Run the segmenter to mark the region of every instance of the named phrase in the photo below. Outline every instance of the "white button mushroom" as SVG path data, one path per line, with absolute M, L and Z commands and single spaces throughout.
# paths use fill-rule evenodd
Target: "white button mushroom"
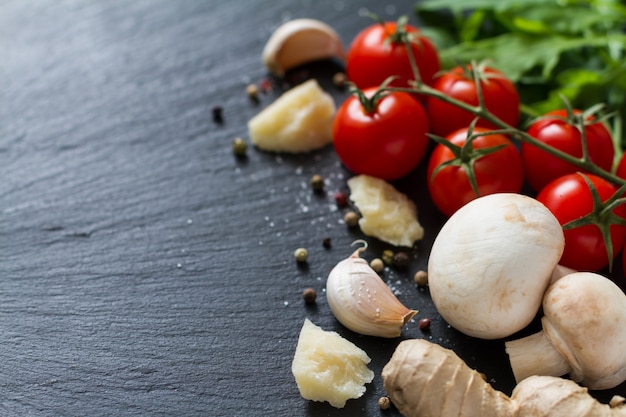
M 562 277 L 548 288 L 543 299 L 543 308 L 544 316 L 542 320 L 543 331 L 524 338 L 506 343 L 506 348 L 516 380 L 520 381 L 531 375 L 548 375 L 559 376 L 569 373 L 572 379 L 591 389 L 611 389 L 626 380 L 626 294 L 612 281 L 598 274 L 589 272 L 577 272 Z
M 445 224 L 434 241 L 429 259 L 428 270 L 430 293 L 439 313 L 451 326 L 468 335 L 486 339 L 493 339 L 507 337 L 527 326 L 537 314 L 545 291 L 564 248 L 564 239 L 561 226 L 549 210 L 535 199 L 520 194 L 502 193 L 485 196 L 472 201 L 456 212 Z

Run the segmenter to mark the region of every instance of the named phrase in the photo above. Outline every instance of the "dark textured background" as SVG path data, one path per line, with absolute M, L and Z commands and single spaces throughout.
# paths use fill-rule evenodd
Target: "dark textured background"
M 164 415 L 174 416 L 355 416 L 397 415 L 395 411 L 380 412 L 376 401 L 383 393 L 380 371 L 399 341 L 359 336 L 342 328 L 331 315 L 323 291 L 328 270 L 351 253 L 350 243 L 362 235 L 346 228 L 331 196 L 335 190 L 345 190 L 349 173 L 340 166 L 331 146 L 307 156 L 272 155 L 252 148 L 244 161 L 233 157 L 229 143 L 236 135 L 247 139 L 246 122 L 280 94 L 281 82 L 255 105 L 245 94 L 245 86 L 267 77 L 259 57 L 265 41 L 280 23 L 299 16 L 321 19 L 337 29 L 346 45 L 371 21 L 362 16 L 367 9 L 387 19 L 413 13 L 411 1 L 182 1 L 4 0 L 0 8 L 0 416 Z M 301 399 L 289 369 L 303 318 L 307 317 L 327 330 L 335 330 L 367 351 L 377 376 L 362 399 L 350 401 L 343 411 Z M 471 366 L 487 374 L 495 387 L 510 393 L 513 383 L 502 341 L 481 341 L 462 336 L 437 317 L 427 292 L 414 287 L 412 273 L 426 266 L 429 247 L 443 219 L 433 208 L 424 189 L 422 168 L 395 184 L 417 201 L 426 236 L 411 252 L 413 261 L 408 272 L 386 270 L 384 278 L 406 305 L 421 310 L 416 319 L 432 317 L 432 331 L 422 334 L 415 321 L 406 327 L 402 337 L 425 337 L 457 351 Z M 291 73 L 292 82 L 315 75 L 340 104 L 346 93 L 335 89 L 329 79 L 338 68 L 328 62 Z M 307 181 L 316 172 L 326 178 L 326 194 L 312 194 Z M 306 307 L 300 298 L 303 287 L 314 286 L 320 293 L 315 307 Z M 308 267 L 297 267 L 291 255 L 297 247 L 309 248 Z M 371 239 L 365 258 L 377 257 L 386 246 Z M 214 105 L 224 108 L 224 123 L 216 124 L 210 116 Z M 331 237 L 332 249 L 322 247 L 324 237 Z

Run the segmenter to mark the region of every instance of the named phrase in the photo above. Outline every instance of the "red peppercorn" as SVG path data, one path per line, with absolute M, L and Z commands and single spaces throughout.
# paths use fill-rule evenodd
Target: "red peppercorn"
M 263 93 L 268 93 L 272 91 L 272 83 L 270 79 L 266 78 L 263 78 L 260 83 L 260 87 Z
M 431 322 L 432 321 L 428 318 L 423 318 L 425 319 L 421 319 L 418 324 L 420 330 L 424 331 L 429 330 Z
M 346 193 L 342 192 L 335 192 L 334 197 L 335 201 L 338 207 L 342 208 L 347 206 L 348 204 L 348 198 Z

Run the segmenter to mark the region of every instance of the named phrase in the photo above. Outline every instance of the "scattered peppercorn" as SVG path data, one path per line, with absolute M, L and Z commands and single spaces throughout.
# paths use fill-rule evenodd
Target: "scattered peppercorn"
M 308 258 L 308 251 L 304 248 L 299 248 L 295 250 L 294 255 L 295 260 L 299 263 L 302 263 L 307 262 Z
M 425 270 L 420 270 L 415 273 L 414 277 L 414 281 L 416 285 L 421 286 L 426 286 L 428 283 L 428 274 Z
M 423 331 L 429 330 L 431 322 L 432 321 L 428 318 L 424 318 L 420 320 L 419 319 L 418 325 L 419 329 Z
M 258 100 L 259 90 L 258 92 L 258 87 L 254 84 L 249 84 L 246 88 L 246 92 L 250 99 L 255 100 L 255 101 Z
M 223 110 L 221 106 L 214 106 L 212 109 L 212 113 L 213 121 L 216 123 L 222 123 L 223 121 Z
M 394 255 L 395 255 L 393 251 L 389 249 L 385 250 L 384 250 L 382 254 L 382 260 L 385 264 L 390 266 L 393 265 L 394 259 Z
M 378 401 L 378 404 L 381 410 L 386 410 L 390 408 L 391 404 L 390 398 L 386 396 L 382 396 L 384 397 L 380 397 Z
M 272 83 L 270 79 L 266 78 L 264 78 L 260 83 L 260 87 L 263 93 L 267 93 L 266 94 L 272 91 Z
M 302 294 L 303 300 L 304 300 L 306 304 L 311 304 L 315 302 L 316 300 L 317 294 L 314 288 L 305 288 Z
M 336 73 L 335 73 L 332 80 L 334 85 L 339 88 L 344 88 L 348 80 L 346 74 L 342 72 L 338 72 Z
M 314 174 L 310 179 L 310 184 L 312 188 L 315 192 L 319 192 L 323 190 L 324 188 L 324 180 L 322 176 L 317 174 Z
M 395 254 L 393 258 L 393 266 L 399 269 L 406 269 L 410 264 L 410 260 L 409 255 L 405 252 L 400 251 Z
M 233 153 L 237 156 L 245 156 L 247 151 L 247 144 L 242 138 L 238 137 L 233 140 L 232 145 L 232 149 Z
M 370 266 L 375 272 L 380 274 L 384 269 L 384 262 L 379 258 L 375 258 L 370 262 Z
M 322 243 L 324 248 L 329 249 L 332 247 L 331 238 L 329 237 L 325 237 Z
M 346 193 L 342 192 L 336 192 L 334 195 L 334 199 L 338 207 L 342 208 L 347 206 L 348 204 L 348 197 Z
M 358 225 L 359 217 L 359 216 L 356 212 L 352 211 L 349 211 L 345 213 L 344 217 L 344 221 L 348 227 L 354 227 Z

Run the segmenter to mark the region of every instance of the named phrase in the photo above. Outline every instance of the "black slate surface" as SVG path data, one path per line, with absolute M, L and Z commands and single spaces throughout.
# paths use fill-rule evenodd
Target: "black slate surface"
M 251 148 L 246 159 L 234 158 L 229 145 L 235 136 L 246 138 L 246 122 L 281 93 L 280 81 L 255 104 L 245 95 L 245 86 L 268 77 L 259 57 L 265 41 L 280 23 L 299 16 L 321 19 L 337 29 L 346 45 L 370 21 L 362 15 L 369 10 L 394 21 L 400 14 L 412 15 L 413 2 L 395 1 L 167 1 L 8 0 L 0 3 L 0 359 L 0 416 L 148 415 L 153 416 L 398 416 L 393 409 L 381 413 L 376 402 L 383 393 L 380 371 L 399 341 L 359 336 L 341 327 L 330 313 L 323 290 L 328 270 L 352 252 L 350 243 L 363 235 L 346 227 L 331 195 L 350 178 L 330 147 L 307 155 L 274 155 Z M 422 167 L 395 185 L 418 202 L 420 219 L 426 230 L 425 239 L 411 251 L 412 261 L 409 271 L 386 270 L 384 278 L 404 303 L 432 320 L 431 332 L 421 333 L 415 320 L 404 329 L 403 338 L 424 337 L 457 351 L 470 365 L 487 374 L 493 386 L 509 394 L 514 384 L 502 341 L 481 341 L 461 335 L 438 318 L 427 292 L 412 283 L 413 272 L 426 267 L 429 247 L 443 221 L 428 199 Z M 337 331 L 369 353 L 376 376 L 363 398 L 350 401 L 343 411 L 301 399 L 289 368 L 299 332 L 305 316 L 325 329 Z M 293 82 L 315 75 L 339 103 L 347 95 L 329 82 L 337 67 L 327 61 L 290 74 Z M 326 177 L 326 193 L 313 194 L 307 182 L 314 173 Z M 307 308 L 301 298 L 302 289 L 312 285 L 319 293 L 317 305 Z M 291 256 L 297 247 L 307 247 L 311 257 L 306 267 L 298 267 Z M 365 258 L 372 259 L 388 246 L 371 239 Z M 601 400 L 626 391 L 623 385 L 610 392 L 595 393 Z M 222 106 L 224 123 L 213 122 L 212 108 Z M 332 249 L 321 246 L 325 237 L 332 238 Z

